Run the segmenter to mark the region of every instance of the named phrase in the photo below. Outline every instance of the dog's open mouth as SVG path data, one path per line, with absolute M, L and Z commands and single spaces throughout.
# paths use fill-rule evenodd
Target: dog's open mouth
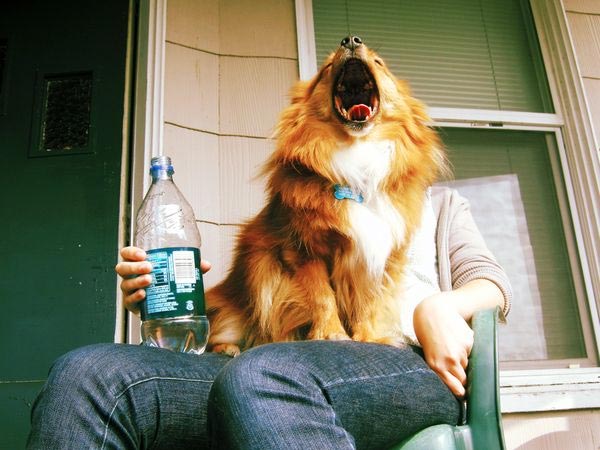
M 340 71 L 335 83 L 333 95 L 334 103 L 336 110 L 343 120 L 356 123 L 367 122 L 376 114 L 379 102 L 379 98 L 376 83 L 371 73 L 366 65 L 358 59 L 350 59 L 345 64 Z

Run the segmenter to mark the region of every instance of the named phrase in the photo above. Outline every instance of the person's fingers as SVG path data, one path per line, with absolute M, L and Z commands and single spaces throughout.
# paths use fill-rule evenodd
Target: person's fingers
M 465 352 L 461 357 L 459 362 L 460 364 L 461 369 L 463 369 L 463 372 L 467 367 L 469 362 L 468 358 L 469 352 L 468 354 L 466 350 Z
M 151 284 L 152 280 L 151 276 L 147 274 L 142 275 L 130 278 L 124 278 L 121 282 L 120 286 L 123 293 L 128 295 L 134 291 L 144 288 Z
M 149 261 L 134 262 L 126 261 L 122 261 L 115 266 L 115 270 L 117 274 L 124 278 L 129 277 L 146 274 L 152 273 L 152 265 Z
M 448 387 L 454 395 L 458 398 L 463 398 L 465 394 L 465 388 L 462 382 L 457 378 L 449 372 L 445 371 L 446 372 L 438 373 L 438 374 L 442 380 Z
M 466 370 L 462 366 L 457 364 L 449 368 L 448 372 L 464 386 L 466 386 L 467 379 Z
M 123 302 L 126 309 L 134 313 L 139 312 L 139 302 L 145 299 L 146 293 L 144 288 L 151 284 L 152 280 L 152 276 L 148 274 L 136 274 L 141 270 L 146 270 L 151 271 L 151 267 L 150 263 L 145 262 L 141 263 L 131 263 L 126 262 L 120 263 L 122 267 L 117 267 L 117 271 L 123 278 L 120 285 L 121 290 L 123 293 Z M 138 267 L 140 264 L 150 266 L 150 267 Z
M 151 284 L 152 280 L 151 275 L 142 275 L 132 278 L 125 278 L 121 283 L 121 289 L 124 295 L 123 300 L 125 308 L 134 313 L 139 312 L 139 302 L 146 298 L 146 292 L 144 288 Z
M 122 248 L 120 254 L 123 259 L 129 261 L 141 261 L 145 260 L 147 256 L 144 250 L 137 247 L 131 246 Z
M 210 269 L 211 269 L 212 265 L 209 261 L 203 260 L 201 260 L 200 267 L 203 274 L 207 273 Z
M 140 302 L 145 299 L 146 294 L 144 289 L 140 289 L 135 291 L 128 295 L 124 296 L 123 301 L 126 309 L 133 313 L 138 313 L 140 308 L 139 305 Z
M 467 326 L 469 328 L 466 328 L 465 345 L 466 356 L 467 358 L 470 356 L 474 343 L 474 332 L 471 328 Z
M 465 388 L 467 380 L 466 371 L 466 367 L 468 363 L 468 358 L 463 368 L 462 363 L 462 358 L 458 357 L 451 357 L 447 356 L 442 358 L 426 358 L 426 361 L 430 367 L 442 380 L 458 398 L 462 398 L 465 394 Z

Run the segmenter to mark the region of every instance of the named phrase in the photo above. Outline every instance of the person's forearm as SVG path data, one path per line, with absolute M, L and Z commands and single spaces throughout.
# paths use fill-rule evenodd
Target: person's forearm
M 451 303 L 455 307 L 457 311 L 465 320 L 469 321 L 474 313 L 480 310 L 492 308 L 499 306 L 502 308 L 505 300 L 502 292 L 496 284 L 486 279 L 475 279 L 452 291 L 450 298 Z

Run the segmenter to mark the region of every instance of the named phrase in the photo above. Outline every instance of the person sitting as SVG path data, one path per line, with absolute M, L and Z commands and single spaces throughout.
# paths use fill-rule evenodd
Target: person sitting
M 306 341 L 273 343 L 251 348 L 235 358 L 209 352 L 200 356 L 129 344 L 96 344 L 73 350 L 56 361 L 32 409 L 32 425 L 27 447 L 31 449 L 129 448 L 300 449 L 378 449 L 388 447 L 433 424 L 456 424 L 460 414 L 459 400 L 465 395 L 466 369 L 474 337 L 468 323 L 475 311 L 500 306 L 505 316 L 510 308 L 512 292 L 506 275 L 487 248 L 470 214 L 468 202 L 452 189 L 432 187 L 428 214 L 414 240 L 407 278 L 409 283 L 405 330 L 412 344 L 401 347 L 351 341 Z M 151 269 L 143 250 L 128 246 L 121 251 L 122 262 L 117 265 L 126 308 L 137 313 Z M 210 269 L 210 263 L 202 262 L 203 271 Z

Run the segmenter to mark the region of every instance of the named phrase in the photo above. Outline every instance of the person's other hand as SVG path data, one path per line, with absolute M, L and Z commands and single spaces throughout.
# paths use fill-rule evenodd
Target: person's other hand
M 117 273 L 122 279 L 120 286 L 123 296 L 123 300 L 125 308 L 134 313 L 139 313 L 139 302 L 145 299 L 146 294 L 145 289 L 152 283 L 152 266 L 150 262 L 146 261 L 147 256 L 145 251 L 136 247 L 130 246 L 122 249 L 120 255 L 123 260 L 116 265 L 115 269 Z M 211 268 L 211 264 L 207 261 L 201 260 L 201 269 L 202 273 L 206 273 Z
M 454 292 L 441 292 L 425 299 L 415 309 L 413 318 L 415 333 L 422 347 L 427 364 L 439 375 L 442 380 L 457 397 L 461 398 L 465 396 L 466 376 L 466 371 L 468 360 L 474 341 L 474 335 L 472 330 L 453 305 L 453 296 L 458 294 Z

